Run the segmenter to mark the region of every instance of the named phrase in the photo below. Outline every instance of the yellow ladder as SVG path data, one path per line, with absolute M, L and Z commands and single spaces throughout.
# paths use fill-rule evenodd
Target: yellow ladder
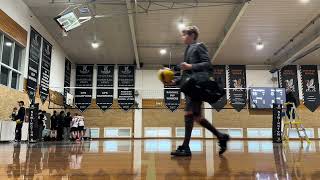
M 311 143 L 310 139 L 308 137 L 304 127 L 302 121 L 299 116 L 294 103 L 285 103 L 285 106 L 290 105 L 292 105 L 293 106 L 289 112 L 289 118 L 286 110 L 286 113 L 284 123 L 283 136 L 283 140 L 286 142 L 288 142 L 290 138 L 290 129 L 296 129 L 296 130 L 301 142 L 302 142 L 304 138 L 307 142 L 307 143 Z M 295 115 L 295 117 L 292 116 Z

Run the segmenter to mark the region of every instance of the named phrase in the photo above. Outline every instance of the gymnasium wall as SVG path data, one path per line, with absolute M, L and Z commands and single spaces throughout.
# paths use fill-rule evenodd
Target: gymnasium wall
M 157 78 L 157 70 L 136 70 L 136 81 L 135 88 L 138 90 L 139 94 L 136 100 L 139 104 L 139 107 L 145 108 L 141 110 L 133 110 L 128 112 L 118 109 L 111 109 L 104 112 L 98 108 L 93 100 L 91 106 L 82 114 L 87 118 L 86 125 L 89 127 L 100 128 L 100 137 L 104 137 L 103 131 L 105 127 L 124 127 L 133 128 L 136 137 L 144 137 L 144 128 L 151 128 L 168 127 L 172 130 L 171 134 L 175 137 L 175 128 L 184 126 L 183 117 L 183 111 L 184 103 L 182 99 L 180 108 L 176 112 L 172 112 L 166 108 L 163 102 L 163 85 Z M 212 110 L 207 110 L 207 114 L 211 114 L 214 124 L 219 128 L 239 128 L 243 130 L 243 135 L 246 136 L 246 128 L 271 128 L 272 116 L 272 112 L 264 110 L 253 110 L 243 109 L 240 113 L 232 109 L 224 109 L 219 112 Z M 257 70 L 248 68 L 246 72 L 247 74 L 247 87 L 278 87 L 277 77 L 275 82 L 271 80 L 273 76 L 268 70 Z M 320 108 L 314 113 L 311 112 L 302 105 L 300 105 L 299 110 L 307 128 L 313 128 L 317 138 L 317 128 L 320 127 L 320 121 L 319 117 L 320 113 Z M 115 90 L 115 100 L 112 108 L 118 108 L 116 101 L 117 94 Z M 115 80 L 114 87 L 117 87 L 117 68 L 115 71 Z M 232 108 L 228 103 L 225 108 Z M 138 124 L 138 127 L 134 128 L 134 123 Z M 72 110 L 72 112 L 80 112 L 77 110 Z M 301 86 L 300 77 L 299 79 L 299 86 Z M 96 77 L 94 75 L 94 83 Z
M 21 65 L 21 71 L 23 75 L 20 80 L 19 91 L 2 85 L 0 85 L 0 120 L 7 120 L 12 111 L 13 107 L 17 107 L 17 100 L 23 100 L 27 107 L 29 104 L 29 99 L 25 91 L 25 84 L 27 76 L 29 40 L 30 26 L 34 27 L 39 33 L 53 45 L 51 62 L 50 87 L 61 87 L 59 88 L 55 88 L 54 91 L 50 90 L 52 96 L 51 107 L 61 107 L 61 103 L 62 97 L 59 93 L 63 92 L 64 74 L 64 66 L 66 54 L 60 46 L 49 33 L 45 28 L 34 15 L 24 2 L 20 0 L 16 1 L 8 0 L 1 0 L 0 6 L 0 10 L 3 12 L 2 16 L 8 19 L 4 24 L 9 28 L 0 30 L 8 36 L 17 41 L 22 45 L 26 46 L 23 53 Z M 36 100 L 37 103 L 40 103 L 40 108 L 48 112 L 52 112 L 54 110 L 48 108 L 48 102 L 47 100 L 43 106 L 40 102 L 39 95 L 37 95 Z M 15 36 L 17 29 L 16 27 L 22 28 L 22 31 L 27 33 L 20 33 L 19 39 Z M 73 79 L 75 77 L 70 77 Z
M 10 117 L 13 107 L 18 107 L 17 101 L 21 100 L 25 102 L 25 107 L 29 107 L 30 104 L 28 95 L 24 92 L 10 88 L 6 86 L 0 85 L 0 120 L 11 120 Z M 55 108 L 59 108 L 64 107 L 60 105 L 62 105 L 63 101 L 62 102 L 62 97 L 59 93 L 51 91 L 51 102 L 50 107 Z M 49 109 L 49 101 L 47 101 L 43 104 L 42 104 L 38 93 L 36 96 L 36 102 L 39 103 L 39 107 L 41 110 L 45 110 L 46 112 L 51 113 L 53 112 L 53 109 Z
M 63 92 L 64 74 L 64 66 L 66 54 L 62 48 L 55 40 L 53 37 L 39 21 L 34 15 L 27 5 L 21 0 L 16 1 L 8 0 L 1 0 L 0 9 L 5 13 L 30 34 L 30 25 L 34 28 L 46 39 L 53 45 L 51 63 L 50 87 L 61 87 L 56 89 L 54 91 Z M 22 67 L 24 76 L 20 81 L 23 82 L 23 78 L 27 78 L 28 57 L 29 41 L 29 36 L 27 39 L 27 44 L 23 58 L 22 63 Z M 24 88 L 21 86 L 21 90 Z

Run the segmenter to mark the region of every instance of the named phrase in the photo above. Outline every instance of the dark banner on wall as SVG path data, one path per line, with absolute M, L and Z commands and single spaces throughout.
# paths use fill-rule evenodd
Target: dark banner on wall
M 28 71 L 27 86 L 27 90 L 29 98 L 33 103 L 35 100 L 35 96 L 37 87 L 39 66 L 40 59 L 41 45 L 41 40 L 42 38 L 40 34 L 35 30 L 31 27 L 30 37 L 29 52 L 29 58 Z
M 180 106 L 181 97 L 181 93 L 180 89 L 177 88 L 177 86 L 165 86 L 164 93 L 164 98 L 165 104 L 168 109 L 173 112 Z M 166 88 L 170 88 L 171 89 L 166 89 Z M 174 89 L 175 88 L 177 89 Z
M 96 91 L 96 104 L 104 111 L 112 106 L 113 102 L 113 96 L 114 90 L 113 92 L 114 76 L 114 65 L 98 65 L 97 68 L 97 87 L 104 87 L 109 88 L 111 89 L 100 89 L 98 88 Z
M 29 142 L 36 142 L 38 138 L 39 131 L 38 126 L 38 117 L 39 105 L 38 103 L 34 104 L 32 103 L 30 104 L 29 113 L 29 138 Z
M 272 125 L 273 143 L 282 143 L 282 130 L 281 126 L 282 118 L 282 105 L 280 104 L 273 104 L 273 120 Z
M 219 84 L 224 88 L 226 88 L 226 69 L 225 65 L 214 65 L 213 68 L 213 76 L 215 80 Z M 227 102 L 227 96 L 225 95 L 215 103 L 213 104 L 210 105 L 219 112 L 226 104 Z
M 85 65 L 77 65 L 76 70 L 76 87 L 92 87 L 93 77 L 93 65 L 89 65 L 83 64 Z M 75 104 L 78 109 L 82 112 L 86 110 L 91 104 L 92 98 L 92 89 L 80 88 L 76 88 L 75 91 Z
M 280 72 L 280 87 L 285 88 L 287 92 L 287 90 L 291 90 L 293 94 L 297 101 L 297 106 L 300 104 L 299 97 L 298 81 L 297 76 L 297 66 L 295 65 L 289 65 L 284 67 L 283 67 Z
M 169 110 L 173 112 L 180 106 L 181 96 L 181 90 L 176 86 L 164 86 L 164 101 L 166 106 Z M 180 73 L 180 69 L 175 65 L 170 66 L 170 67 L 175 73 L 175 75 L 176 77 L 181 75 Z
M 135 79 L 135 66 L 133 65 L 119 65 L 118 68 L 118 103 L 120 107 L 126 111 L 127 111 L 134 105 L 135 101 L 134 93 Z
M 70 93 L 70 89 L 65 87 L 70 87 L 71 75 L 71 67 L 72 65 L 70 61 L 66 58 L 65 59 L 65 66 L 64 75 L 65 73 L 64 80 L 64 105 L 66 105 L 67 92 L 68 93 Z
M 52 46 L 47 40 L 43 38 L 42 53 L 41 71 L 40 80 L 40 89 L 39 87 L 40 98 L 43 104 L 45 102 L 48 96 L 49 92 L 50 73 L 51 65 L 51 60 Z
M 304 105 L 311 111 L 313 112 L 319 107 L 320 103 L 319 86 L 318 73 L 317 66 L 315 65 L 302 65 L 300 69 L 301 70 L 302 88 L 303 97 L 304 101 Z
M 239 112 L 246 106 L 247 102 L 247 90 L 241 88 L 246 88 L 246 67 L 243 65 L 229 65 L 228 76 L 229 74 L 229 88 L 234 88 L 236 89 L 231 89 L 229 90 L 231 105 L 234 108 Z

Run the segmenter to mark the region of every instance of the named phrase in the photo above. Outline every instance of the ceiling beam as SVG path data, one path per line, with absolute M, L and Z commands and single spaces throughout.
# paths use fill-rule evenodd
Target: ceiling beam
M 313 19 L 301 30 L 282 47 L 275 53 L 274 53 L 272 57 L 267 60 L 272 66 L 272 70 L 273 72 L 278 70 L 287 65 L 294 63 L 300 59 L 313 52 L 314 51 L 313 49 L 318 47 L 320 43 L 320 14 L 319 14 Z
M 170 48 L 168 49 L 175 48 L 185 48 L 186 46 L 184 44 L 180 43 L 139 43 L 137 44 L 138 48 Z M 206 43 L 206 45 L 208 48 L 212 48 L 213 49 L 217 48 L 217 44 L 213 43 Z
M 224 30 L 220 37 L 222 37 L 221 38 L 218 43 L 219 44 L 217 49 L 214 52 L 213 56 L 211 60 L 213 62 L 216 58 L 223 47 L 229 38 L 234 29 L 239 22 L 241 17 L 242 17 L 250 1 L 251 0 L 243 0 L 241 5 L 238 5 L 235 9 L 232 14 L 227 21 L 225 25 Z
M 197 0 L 172 0 L 130 0 L 131 3 L 136 3 L 134 2 L 143 3 L 165 3 L 184 4 L 188 5 L 195 4 L 209 4 L 207 3 L 214 4 L 229 4 L 236 3 L 234 4 L 240 3 L 244 0 Z M 90 3 L 101 4 L 120 5 L 126 5 L 126 1 L 122 0 L 96 0 L 92 1 L 80 0 L 52 0 L 48 3 L 55 4 L 61 3 L 66 4 L 83 4 L 88 2 Z
M 129 22 L 131 34 L 133 46 L 135 56 L 135 60 L 137 68 L 138 69 L 140 69 L 140 61 L 138 51 L 136 38 L 135 29 L 135 23 L 133 18 L 132 11 L 133 8 L 132 8 L 130 0 L 126 0 L 127 10 L 128 12 Z

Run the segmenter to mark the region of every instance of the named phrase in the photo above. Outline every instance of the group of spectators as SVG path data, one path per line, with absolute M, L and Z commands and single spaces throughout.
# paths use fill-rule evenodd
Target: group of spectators
M 52 112 L 54 113 L 50 116 L 46 111 L 38 110 L 38 119 L 37 123 L 38 127 L 38 141 L 47 140 L 59 141 L 66 140 L 82 140 L 85 134 L 84 121 L 84 117 L 76 113 L 72 118 L 70 111 L 66 115 L 64 111 L 61 111 L 58 115 L 56 110 Z M 15 137 L 15 142 L 21 142 L 21 130 L 23 126 L 23 122 L 27 121 L 26 114 L 26 110 L 24 107 L 24 101 L 18 101 L 19 109 L 15 107 L 12 112 L 11 119 L 16 122 Z M 50 119 L 50 122 L 47 120 Z
M 58 116 L 56 111 L 54 111 L 52 116 L 51 117 L 51 132 L 50 136 L 55 140 L 59 140 L 58 141 L 71 139 L 72 140 L 83 140 L 84 134 L 85 134 L 84 123 L 84 117 L 75 113 L 76 114 L 72 117 L 70 112 L 69 112 L 65 115 L 65 111 L 61 111 Z

